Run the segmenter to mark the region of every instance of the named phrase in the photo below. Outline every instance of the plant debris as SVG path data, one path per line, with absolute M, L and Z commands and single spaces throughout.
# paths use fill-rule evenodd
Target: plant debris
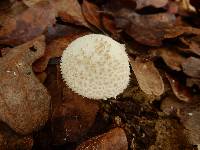
M 0 5 L 0 120 L 0 150 L 66 150 L 106 149 L 113 150 L 122 149 L 141 150 L 145 149 L 152 150 L 196 150 L 200 143 L 200 101 L 200 23 L 200 5 L 199 0 L 73 0 L 1 0 Z M 60 73 L 60 60 L 63 52 L 72 41 L 84 35 L 91 34 L 102 34 L 113 38 L 120 43 L 125 45 L 131 71 L 129 85 L 122 93 L 115 98 L 110 98 L 106 101 L 89 99 L 79 96 L 66 86 Z M 80 68 L 81 64 L 75 64 L 74 68 Z

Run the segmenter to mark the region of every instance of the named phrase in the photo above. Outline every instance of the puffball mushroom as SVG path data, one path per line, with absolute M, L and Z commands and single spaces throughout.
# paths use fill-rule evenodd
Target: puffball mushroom
M 123 91 L 127 86 L 129 82 L 130 69 L 129 66 L 129 60 L 127 55 L 125 51 L 125 45 L 121 44 L 109 37 L 104 35 L 98 34 L 89 34 L 79 38 L 75 40 L 70 44 L 68 46 L 64 51 L 62 55 L 61 62 L 61 70 L 62 76 L 67 85 L 75 92 L 85 97 L 92 99 L 105 99 L 115 97 L 119 94 L 123 92 Z

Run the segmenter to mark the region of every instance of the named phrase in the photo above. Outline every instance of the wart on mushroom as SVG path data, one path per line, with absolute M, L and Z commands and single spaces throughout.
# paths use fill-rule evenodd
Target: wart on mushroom
M 127 86 L 129 82 L 130 69 L 129 66 L 129 60 L 127 55 L 125 51 L 125 46 L 117 42 L 111 38 L 103 35 L 97 34 L 90 34 L 79 38 L 73 41 L 66 49 L 63 53 L 61 60 L 61 68 L 62 76 L 67 85 L 75 92 L 85 97 L 93 99 L 105 99 L 115 97 L 119 94 L 123 92 L 123 91 Z

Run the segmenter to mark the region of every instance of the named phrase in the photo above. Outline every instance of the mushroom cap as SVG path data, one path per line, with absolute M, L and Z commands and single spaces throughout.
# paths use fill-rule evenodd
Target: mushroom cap
M 121 44 L 109 37 L 104 35 L 98 34 L 90 34 L 79 38 L 75 40 L 70 44 L 68 46 L 64 51 L 62 55 L 61 62 L 61 70 L 62 76 L 67 85 L 75 92 L 85 97 L 93 99 L 105 99 L 115 97 L 119 94 L 123 92 L 123 91 L 127 86 L 129 82 L 130 69 L 129 66 L 129 60 L 127 55 L 125 51 L 125 45 Z

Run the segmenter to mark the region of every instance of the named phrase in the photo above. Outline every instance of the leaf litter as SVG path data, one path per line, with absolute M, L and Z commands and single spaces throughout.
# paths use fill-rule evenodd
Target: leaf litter
M 1 54 L 0 59 L 1 86 L 0 99 L 1 103 L 0 118 L 2 122 L 0 134 L 0 148 L 4 150 L 17 148 L 24 149 L 47 149 L 51 150 L 58 149 L 85 149 L 95 147 L 101 149 L 105 147 L 109 149 L 152 149 L 170 149 L 179 150 L 179 148 L 191 150 L 200 143 L 199 114 L 199 92 L 200 88 L 199 73 L 199 41 L 200 31 L 198 22 L 199 10 L 199 2 L 195 0 L 183 0 L 179 1 L 165 0 L 89 0 L 80 1 L 76 0 L 24 0 L 20 1 L 14 0 L 0 1 L 0 50 Z M 127 89 L 115 99 L 107 101 L 95 101 L 79 96 L 64 85 L 60 74 L 59 61 L 63 51 L 72 40 L 89 33 L 98 33 L 110 36 L 126 45 L 131 67 L 131 79 Z M 118 142 L 114 148 L 112 142 Z M 22 67 L 16 67 L 19 63 Z

